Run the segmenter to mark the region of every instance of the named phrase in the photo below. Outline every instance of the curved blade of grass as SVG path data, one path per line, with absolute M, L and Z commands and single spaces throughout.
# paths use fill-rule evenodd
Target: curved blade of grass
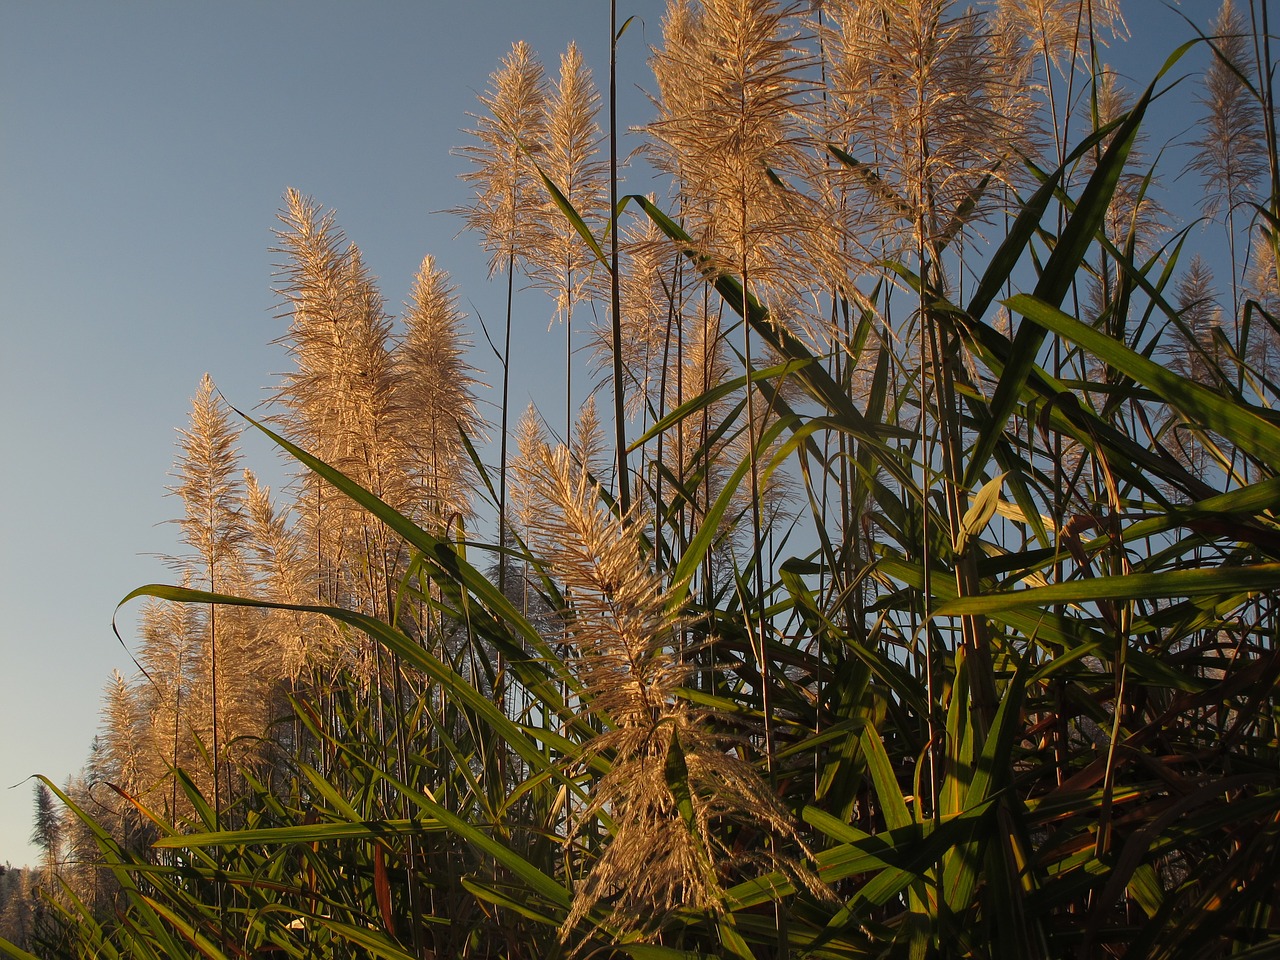
M 639 943 L 619 944 L 617 949 L 629 955 L 637 960 L 712 960 L 711 956 L 692 951 L 663 946 L 658 944 Z
M 958 600 L 954 580 L 949 581 L 943 576 L 936 576 L 931 583 L 938 603 L 934 616 L 952 616 L 968 613 L 989 615 L 1020 632 L 1022 636 L 1045 647 L 1052 657 L 1034 676 L 1042 681 L 1064 665 L 1090 653 L 1101 653 L 1109 657 L 1114 655 L 1117 641 L 1113 631 L 1099 629 L 1096 624 L 1056 612 L 1053 607 L 1071 599 L 1054 599 L 1055 594 L 1042 595 L 1042 600 L 1032 603 L 1018 602 L 1023 595 L 1037 591 L 1076 587 L 1075 582 L 985 596 L 977 595 Z M 1185 672 L 1163 663 L 1160 658 L 1131 648 L 1127 653 L 1132 667 L 1151 683 L 1193 693 L 1202 689 L 1203 683 Z M 919 566 L 885 556 L 877 561 L 877 569 L 892 573 L 893 577 L 917 589 L 923 588 L 923 575 Z M 1116 589 L 1120 589 L 1120 581 L 1133 580 L 1132 576 L 1111 578 Z M 969 610 L 969 605 L 977 607 L 996 598 L 989 608 Z M 1125 599 L 1123 594 L 1102 599 Z
M 527 884 L 530 890 L 542 896 L 549 902 L 568 911 L 572 895 L 554 879 L 515 850 L 496 839 L 460 814 L 447 808 L 423 791 L 405 783 L 363 756 L 344 748 L 343 751 L 354 766 L 362 766 L 380 781 L 384 781 L 405 798 L 428 814 L 432 820 L 474 846 L 483 856 L 487 856 L 508 869 Z M 542 765 L 534 768 L 557 772 L 544 756 Z
M 989 815 L 995 803 L 994 798 L 936 825 L 931 821 L 916 823 L 871 835 L 816 808 L 806 807 L 803 812 L 804 820 L 840 842 L 840 846 L 819 852 L 815 857 L 819 874 L 828 883 L 876 870 L 876 875 L 858 889 L 843 908 L 830 918 L 824 931 L 810 946 L 815 949 L 837 938 L 848 924 L 861 922 L 867 911 L 889 902 L 926 874 L 948 850 L 966 841 Z M 767 884 L 780 875 L 775 875 L 738 885 L 726 893 L 737 909 L 769 900 Z M 788 880 L 787 886 L 776 889 L 778 894 L 794 892 Z
M 140 899 L 158 916 L 170 923 L 183 939 L 201 955 L 211 960 L 228 960 L 227 956 L 206 936 L 198 931 L 195 927 L 168 906 L 149 896 L 144 896 Z
M 509 633 L 499 623 L 510 624 L 533 649 L 552 660 L 542 638 L 517 609 L 488 578 L 469 564 L 452 544 L 425 531 L 406 517 L 323 461 L 313 456 L 242 411 L 234 411 L 305 466 L 388 526 L 394 532 L 420 552 L 442 580 L 468 591 L 484 604 L 485 610 L 475 612 L 492 634 L 491 639 L 500 642 Z M 519 645 L 512 645 L 512 653 L 520 656 Z
M 963 809 L 974 809 L 985 801 L 996 798 L 1011 785 L 1013 774 L 1011 762 L 1012 750 L 1020 724 L 1025 688 L 1022 675 L 1018 672 L 1001 697 L 997 711 L 982 747 L 981 753 L 968 772 L 969 780 L 963 802 Z M 979 886 L 990 844 L 1011 844 L 1016 838 L 1002 830 L 976 831 L 970 843 L 952 848 L 944 857 L 942 867 L 944 900 L 952 914 L 960 915 L 968 909 Z M 954 738 L 953 732 L 948 728 L 948 741 Z
M 751 325 L 753 330 L 786 360 L 800 362 L 794 376 L 813 399 L 842 421 L 848 431 L 870 441 L 898 434 L 900 429 L 879 422 L 872 423 L 855 408 L 849 395 L 799 339 L 771 319 L 766 309 L 753 297 L 744 294 L 740 281 L 730 275 L 713 270 L 706 257 L 697 251 L 692 240 L 684 230 L 646 197 L 634 194 L 626 199 L 639 205 L 662 232 L 681 245 L 686 256 L 714 287 L 728 305 Z M 909 472 L 890 457 L 883 462 L 884 469 L 908 486 L 914 482 Z
M 528 902 L 515 898 L 471 877 L 462 877 L 459 881 L 462 887 L 479 899 L 543 924 L 554 927 L 558 926 L 560 921 L 533 908 Z
M 869 165 L 856 159 L 844 149 L 833 143 L 827 143 L 827 151 L 843 166 L 852 171 L 862 180 L 869 192 L 876 196 L 885 207 L 895 211 L 900 218 L 910 222 L 914 209 Z
M 1273 591 L 1280 585 L 1280 562 L 1242 567 L 1223 567 L 1173 570 L 1156 573 L 1097 577 L 1008 592 L 951 599 L 939 605 L 937 612 L 939 616 L 986 615 L 1005 612 L 1021 607 L 1104 601 L 1127 601 L 1222 595 L 1231 596 Z
M 690 416 L 711 407 L 720 400 L 744 389 L 749 380 L 753 383 L 786 377 L 801 370 L 807 361 L 793 360 L 773 367 L 754 370 L 749 378 L 745 375 L 727 380 L 683 403 L 656 422 L 640 437 L 629 445 L 628 452 L 635 451 Z
M 673 587 L 670 593 L 668 608 L 674 611 L 680 609 L 686 603 L 694 575 L 720 534 L 720 522 L 728 508 L 733 503 L 739 487 L 750 468 L 750 459 L 746 458 L 737 465 L 714 502 L 702 518 L 695 534 L 683 552 L 671 576 Z M 784 427 L 782 423 L 773 423 L 760 437 L 758 442 L 760 450 L 766 450 L 777 438 Z
M 45 960 L 45 958 L 39 957 L 24 950 L 3 937 L 0 937 L 0 952 L 2 952 L 15 960 Z
M 1036 296 L 1049 303 L 1060 304 L 1074 282 L 1087 251 L 1105 221 L 1106 213 L 1154 91 L 1154 81 L 1115 129 L 1112 141 L 1099 161 L 1045 266 L 1035 289 Z M 1008 363 L 1001 375 L 990 402 L 990 419 L 976 441 L 966 474 L 966 485 L 972 486 L 994 452 L 996 444 L 1015 408 L 1018 397 L 1033 367 L 1044 337 L 1043 329 L 1034 324 L 1022 323 L 1015 334 Z M 986 286 L 981 286 L 975 304 L 985 307 L 994 293 Z M 1015 258 L 1016 250 L 1012 249 L 1000 256 L 1001 272 L 1009 258 Z M 1039 190 L 1033 200 L 1042 200 Z M 1027 232 L 1023 243 L 1031 238 Z
M 1005 302 L 1007 306 L 1037 325 L 1074 342 L 1153 392 L 1165 402 L 1195 422 L 1205 425 L 1269 467 L 1272 472 L 1280 472 L 1280 427 L 1240 404 L 1224 399 L 1221 395 L 1150 360 L 1119 342 L 1069 316 L 1040 298 L 1027 295 L 1016 295 Z
M 958 542 L 955 548 L 957 553 L 962 552 L 970 538 L 980 535 L 995 514 L 1002 486 L 1007 474 L 1002 473 L 984 484 L 975 496 L 971 505 L 961 520 Z
M 586 244 L 607 273 L 613 272 L 610 260 L 575 207 L 537 163 L 532 154 L 527 150 L 523 151 L 532 163 L 539 177 L 561 213 Z
M 407 952 L 385 936 L 372 929 L 364 928 L 325 917 L 315 916 L 308 919 L 331 930 L 338 938 L 358 947 L 372 955 L 390 960 L 419 960 L 412 954 Z
M 338 823 L 320 823 L 268 828 L 230 830 L 193 834 L 182 834 L 161 838 L 152 845 L 157 848 L 220 847 L 253 844 L 268 845 L 331 841 L 349 839 L 373 840 L 388 836 L 414 835 L 446 829 L 442 824 L 418 820 L 381 820 Z
M 858 736 L 875 789 L 881 811 L 890 830 L 911 825 L 913 819 L 880 735 L 873 725 L 867 724 Z

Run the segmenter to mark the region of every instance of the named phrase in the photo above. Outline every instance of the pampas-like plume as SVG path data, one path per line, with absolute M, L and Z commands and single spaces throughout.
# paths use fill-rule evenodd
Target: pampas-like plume
M 1280 315 L 1280 262 L 1276 254 L 1276 237 L 1271 232 L 1260 229 L 1257 233 L 1246 277 L 1245 294 L 1273 319 L 1270 323 L 1250 305 L 1249 313 L 1237 318 L 1240 328 L 1237 335 L 1243 347 L 1243 353 L 1253 367 L 1269 376 L 1273 375 L 1276 357 L 1280 355 L 1280 336 L 1273 324 Z M 1244 330 L 1245 316 L 1249 316 L 1248 331 Z
M 1226 223 L 1232 271 L 1232 304 L 1234 313 L 1239 311 L 1240 270 L 1236 250 L 1236 211 L 1256 198 L 1258 181 L 1267 169 L 1267 153 L 1262 111 L 1258 101 L 1242 77 L 1250 77 L 1247 25 L 1231 0 L 1225 0 L 1211 29 L 1216 36 L 1214 57 L 1204 76 L 1204 91 L 1200 99 L 1208 113 L 1201 127 L 1202 135 L 1191 142 L 1197 151 L 1190 167 L 1199 172 L 1204 190 L 1201 207 L 1207 217 L 1223 216 Z
M 809 83 L 804 76 L 813 63 L 786 22 L 791 12 L 775 3 L 753 0 L 673 0 L 664 22 L 664 46 L 653 55 L 652 66 L 658 86 L 658 119 L 647 127 L 655 165 L 679 179 L 686 227 L 715 268 L 738 275 L 749 272 L 754 292 L 772 301 L 774 290 L 798 291 L 831 269 L 821 252 L 833 248 L 828 238 L 830 219 L 797 185 L 813 181 L 814 170 L 804 137 Z
M 600 159 L 599 150 L 602 135 L 597 120 L 601 99 L 577 45 L 571 42 L 560 60 L 560 74 L 546 108 L 544 141 L 537 159 L 541 169 L 594 232 L 605 222 L 607 162 Z M 560 320 L 570 320 L 573 304 L 590 291 L 584 273 L 596 258 L 547 191 L 542 190 L 539 209 L 544 221 L 544 241 L 532 255 L 535 283 L 554 294 Z
M 395 353 L 398 368 L 399 408 L 403 413 L 410 466 L 421 493 L 423 522 L 433 533 L 442 533 L 455 518 L 470 516 L 470 496 L 474 479 L 474 468 L 462 436 L 476 437 L 483 425 L 476 406 L 474 369 L 464 359 L 470 345 L 462 334 L 463 316 L 457 308 L 455 291 L 446 272 L 438 268 L 433 257 L 427 255 L 420 266 L 404 316 L 405 336 Z
M 104 691 L 100 741 L 101 749 L 97 772 L 102 778 L 137 796 L 146 762 L 144 751 L 144 725 L 137 691 L 129 685 L 118 671 L 113 671 Z
M 289 258 L 281 269 L 281 294 L 288 305 L 291 325 L 283 341 L 296 361 L 296 371 L 286 376 L 277 396 L 290 409 L 283 426 L 291 438 L 403 513 L 411 512 L 416 490 L 405 464 L 403 415 L 391 349 L 391 320 L 356 245 L 347 243 L 331 212 L 322 213 L 315 201 L 289 189 L 277 249 Z M 298 511 L 319 558 L 319 598 L 365 609 L 376 616 L 387 616 L 403 556 L 401 543 L 344 496 L 308 478 Z
M 298 369 L 285 377 L 277 396 L 292 410 L 285 424 L 288 433 L 309 449 L 392 503 L 402 506 L 403 480 L 394 484 L 388 462 L 394 458 L 394 373 L 389 351 L 391 323 L 374 283 L 355 244 L 348 244 L 331 211 L 325 212 L 311 199 L 289 189 L 277 249 L 289 259 L 281 268 L 280 293 L 287 305 L 291 322 L 288 333 L 279 340 L 289 348 Z
M 1201 384 L 1215 388 L 1223 386 L 1229 376 L 1229 367 L 1220 344 L 1223 311 L 1217 302 L 1212 271 L 1197 253 L 1177 283 L 1176 302 L 1180 322 L 1177 336 L 1167 339 L 1163 346 L 1169 367 L 1180 375 Z M 1210 458 L 1197 432 L 1187 431 L 1183 419 L 1175 415 L 1170 417 L 1170 431 L 1176 455 L 1200 474 L 1210 468 Z
M 540 554 L 540 550 L 532 539 L 531 525 L 538 508 L 535 479 L 538 475 L 538 465 L 541 461 L 541 451 L 546 445 L 546 433 L 536 408 L 531 401 L 519 419 L 516 430 L 516 455 L 511 464 L 513 476 L 512 493 L 514 524 L 518 525 L 522 538 L 534 554 Z
M 43 879 L 50 897 L 57 899 L 57 877 L 64 831 L 61 819 L 52 793 L 43 782 L 37 781 L 34 795 L 35 805 L 33 821 L 33 831 L 30 838 L 31 843 L 41 848 L 44 852 L 42 868 L 44 874 Z
M 930 252 L 960 228 L 991 213 L 999 194 L 989 183 L 1011 181 L 1020 167 L 1017 154 L 1027 146 L 1031 103 L 1018 62 L 1003 55 L 1007 45 L 996 34 L 998 25 L 974 11 L 953 15 L 951 0 L 832 0 L 824 8 L 836 24 L 829 43 L 833 51 L 830 85 L 840 118 L 839 127 L 859 167 L 842 170 L 851 188 L 863 194 L 877 214 L 891 248 L 899 241 Z
M 316 569 L 315 558 L 306 551 L 300 531 L 290 521 L 290 511 L 278 512 L 272 500 L 270 488 L 261 485 L 251 471 L 245 471 L 245 503 L 250 533 L 247 545 L 258 589 L 269 600 L 303 605 L 314 599 Z M 333 665 L 341 645 L 341 635 L 331 618 L 296 611 L 274 610 L 266 613 L 259 630 L 263 672 L 272 679 L 294 682 L 309 668 L 326 668 Z
M 491 76 L 489 91 L 478 99 L 488 112 L 474 117 L 477 126 L 469 132 L 476 141 L 459 149 L 476 168 L 462 175 L 464 180 L 475 185 L 476 194 L 472 203 L 453 212 L 462 214 L 467 228 L 480 232 L 492 275 L 511 268 L 513 260 L 530 260 L 541 246 L 542 218 L 534 215 L 542 205 L 544 193 L 530 156 L 539 152 L 546 134 L 546 93 L 543 69 L 528 44 L 520 40 Z
M 228 411 L 216 395 L 212 379 L 205 373 L 194 398 L 189 429 L 180 431 L 180 457 L 175 470 L 180 483 L 173 489 L 184 504 L 184 516 L 179 520 L 183 541 L 196 552 L 188 566 L 197 582 L 213 592 L 234 589 L 234 584 L 242 582 L 244 562 L 241 548 L 248 534 L 241 507 L 243 493 L 239 472 L 237 442 L 239 431 L 232 426 Z M 197 663 L 208 670 L 208 687 L 207 691 L 213 765 L 215 815 L 220 809 L 221 742 L 220 715 L 224 693 L 219 687 L 220 660 L 227 652 L 218 648 L 228 631 L 226 626 L 244 618 L 221 614 L 210 604 L 206 618 L 207 649 Z
M 594 484 L 608 489 L 609 481 L 607 474 L 612 465 L 603 428 L 598 416 L 594 395 L 590 395 L 583 404 L 576 422 L 570 450 L 573 461 L 577 468 L 585 472 Z
M 506 544 L 507 534 L 508 424 L 513 287 L 517 261 L 529 261 L 543 243 L 543 217 L 538 215 L 543 203 L 544 189 L 536 177 L 531 155 L 539 151 L 544 140 L 546 99 L 543 69 L 526 43 L 519 41 L 491 78 L 490 92 L 479 99 L 489 113 L 477 117 L 477 127 L 472 132 L 477 142 L 462 148 L 462 153 L 471 158 L 477 168 L 463 175 L 463 179 L 478 185 L 474 203 L 456 211 L 464 217 L 467 227 L 481 231 L 483 248 L 489 253 L 490 275 L 504 271 L 508 273 L 504 345 L 500 355 L 502 378 L 498 504 L 498 543 Z M 499 588 L 505 590 L 507 563 L 499 563 Z
M 1201 135 L 1191 142 L 1197 151 L 1191 165 L 1201 176 L 1204 192 L 1201 208 L 1206 216 L 1216 216 L 1225 211 L 1229 213 L 1257 195 L 1257 181 L 1266 170 L 1266 140 L 1262 132 L 1262 110 L 1242 77 L 1252 79 L 1249 66 L 1248 27 L 1232 0 L 1225 0 L 1212 28 L 1217 52 L 1204 75 L 1204 90 L 1201 100 L 1207 113 L 1201 126 Z
M 1182 376 L 1205 385 L 1214 385 L 1218 383 L 1216 358 L 1218 353 L 1214 340 L 1214 330 L 1222 324 L 1222 310 L 1217 304 L 1217 295 L 1213 288 L 1213 273 L 1198 253 L 1192 259 L 1187 271 L 1179 280 L 1177 286 L 1176 304 L 1185 334 L 1166 346 L 1169 367 Z
M 608 758 L 610 769 L 595 786 L 589 804 L 578 819 L 578 830 L 605 811 L 615 826 L 614 836 L 579 884 L 561 935 L 564 941 L 601 904 L 608 903 L 607 915 L 599 922 L 615 936 L 632 932 L 651 937 L 677 908 L 721 912 L 723 882 L 753 867 L 784 868 L 817 891 L 821 887 L 816 878 L 770 845 L 728 842 L 727 826 L 799 843 L 787 813 L 755 768 L 732 750 L 743 742 L 720 732 L 724 719 L 692 707 L 677 694 L 691 667 L 679 650 L 683 622 L 669 610 L 669 593 L 645 557 L 636 517 L 618 518 L 600 502 L 599 489 L 565 449 L 534 443 L 522 463 L 523 482 L 537 502 L 532 514 L 548 567 L 563 582 L 571 607 L 563 612 L 567 641 L 577 655 L 569 661 L 582 683 L 584 701 L 607 729 L 584 747 L 585 757 Z
M 601 132 L 596 119 L 601 100 L 577 45 L 571 42 L 560 62 L 560 76 L 546 114 L 546 139 L 540 162 L 542 170 L 595 235 L 601 223 L 608 223 L 607 163 L 599 158 Z M 594 255 L 567 217 L 561 211 L 549 191 L 544 191 L 541 211 L 545 241 L 533 254 L 534 282 L 555 296 L 557 318 L 565 324 L 565 375 L 566 431 L 572 422 L 573 312 L 577 302 L 592 295 Z
M 239 432 L 232 424 L 228 410 L 216 395 L 212 379 L 205 373 L 193 398 L 189 429 L 179 431 L 180 457 L 176 466 L 176 476 L 180 483 L 172 489 L 184 504 L 184 516 L 179 521 L 183 541 L 194 550 L 200 582 L 211 590 L 217 590 L 224 576 L 241 563 L 240 548 L 247 535 L 241 507 L 242 491 L 237 444 Z
M 1060 73 L 1067 73 L 1073 63 L 1080 62 L 1088 63 L 1091 43 L 1104 43 L 1108 37 L 1118 39 L 1127 35 L 1127 28 L 1119 7 L 1119 0 L 998 0 L 999 16 L 1028 41 L 1039 56 Z
M 172 771 L 181 768 L 196 773 L 196 761 L 191 734 L 195 722 L 192 689 L 200 647 L 202 626 L 199 607 L 151 600 L 143 608 L 140 621 L 141 645 L 137 660 L 146 681 L 137 694 L 139 758 L 134 767 L 135 776 L 126 788 L 148 797 L 154 792 L 156 801 L 163 805 L 174 823 L 179 818 L 179 790 Z M 128 743 L 116 744 L 117 736 L 133 737 L 135 733 L 126 726 L 117 731 L 110 727 L 103 732 L 107 753 L 121 761 L 133 749 Z M 182 585 L 190 586 L 191 570 L 185 570 Z

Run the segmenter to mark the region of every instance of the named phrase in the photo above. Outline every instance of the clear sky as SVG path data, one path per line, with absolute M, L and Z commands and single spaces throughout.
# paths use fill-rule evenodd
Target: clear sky
M 175 428 L 184 426 L 199 379 L 207 370 L 230 402 L 247 409 L 261 402 L 288 358 L 271 341 L 285 331 L 272 290 L 272 231 L 285 187 L 293 186 L 331 208 L 379 280 L 390 310 L 397 312 L 423 255 L 431 252 L 462 288 L 461 306 L 500 323 L 503 290 L 485 281 L 484 255 L 445 210 L 464 202 L 463 160 L 453 154 L 490 74 L 516 38 L 529 41 L 552 73 L 568 40 L 576 38 L 605 88 L 609 6 L 601 0 L 489 0 L 485 3 L 300 0 L 0 2 L 0 863 L 36 862 L 30 844 L 33 772 L 63 782 L 81 767 L 97 728 L 100 694 L 113 668 L 129 675 L 134 668 L 110 629 L 116 602 L 140 583 L 170 579 L 162 557 L 176 552 L 176 501 L 164 495 L 174 457 Z M 626 122 L 645 120 L 646 50 L 658 41 L 663 0 L 619 0 L 620 17 L 638 17 L 619 47 Z M 1125 11 L 1142 41 L 1124 54 L 1135 88 L 1188 31 L 1156 0 L 1126 0 Z M 547 335 L 548 307 L 535 296 L 520 330 L 513 411 L 543 391 L 530 371 L 559 369 L 560 334 Z M 278 486 L 285 470 L 267 445 L 245 439 L 246 463 Z M 476 329 L 474 363 L 492 375 L 495 366 Z M 1182 9 L 1203 22 L 1217 2 L 1187 0 Z M 120 631 L 131 642 L 134 612 L 124 611 Z

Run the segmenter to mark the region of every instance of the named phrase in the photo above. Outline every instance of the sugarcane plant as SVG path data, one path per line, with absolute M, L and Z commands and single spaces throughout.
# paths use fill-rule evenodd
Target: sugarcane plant
M 1280 743 L 1277 732 L 1280 422 L 1275 416 L 1280 194 L 1265 4 L 1249 3 L 1249 24 L 1228 0 L 1209 30 L 1176 50 L 1144 91 L 1125 96 L 1104 58 L 1127 30 L 1115 2 L 987 3 L 963 11 L 947 0 L 832 0 L 803 9 L 752 0 L 672 0 L 652 62 L 657 87 L 642 160 L 665 177 L 670 193 L 605 199 L 594 89 L 571 46 L 549 120 L 541 68 L 523 43 L 503 63 L 476 119 L 469 218 L 513 296 L 517 266 L 555 294 L 559 316 L 612 289 L 596 352 L 626 440 L 610 440 L 589 402 L 558 444 L 534 410 L 521 421 L 510 456 L 505 386 L 496 464 L 487 464 L 452 292 L 432 258 L 424 262 L 400 334 L 332 214 L 291 190 L 282 217 L 284 341 L 297 361 L 272 422 L 240 414 L 299 465 L 298 504 L 282 512 L 253 478 L 221 501 L 234 528 L 182 584 L 141 586 L 122 601 L 148 600 L 148 686 L 114 685 L 111 750 L 90 783 L 42 785 L 62 800 L 91 870 L 58 872 L 39 938 L 0 946 L 9 956 L 568 957 L 1264 957 L 1280 953 Z M 1218 299 L 1209 265 L 1188 251 L 1202 231 L 1168 227 L 1144 144 L 1182 64 L 1205 57 L 1207 121 L 1192 165 L 1217 185 L 1205 212 L 1228 239 L 1231 299 Z M 243 722 L 220 690 L 191 691 L 219 645 L 270 639 L 275 720 Z M 225 413 L 205 384 L 195 407 L 211 423 Z M 483 503 L 497 512 L 496 534 L 483 537 Z

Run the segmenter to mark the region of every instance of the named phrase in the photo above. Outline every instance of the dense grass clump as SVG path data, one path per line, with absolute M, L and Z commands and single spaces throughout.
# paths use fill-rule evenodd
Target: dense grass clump
M 1106 63 L 1127 32 L 1116 3 L 829 0 L 805 10 L 754 0 L 672 0 L 653 59 L 654 107 L 643 154 L 669 191 L 611 204 L 597 93 L 573 45 L 553 85 L 524 43 L 495 72 L 467 147 L 475 199 L 464 211 L 514 300 L 520 271 L 567 324 L 566 380 L 576 377 L 572 319 L 598 311 L 596 370 L 627 420 L 611 440 L 591 404 L 568 415 L 558 444 L 535 410 L 508 430 L 509 308 L 496 462 L 487 464 L 456 296 L 432 258 L 425 259 L 404 318 L 391 318 L 358 251 L 316 202 L 290 190 L 279 234 L 286 345 L 295 361 L 264 431 L 300 465 L 285 504 L 237 468 L 235 421 L 206 382 L 197 395 L 180 465 L 184 536 L 195 552 L 176 586 L 144 586 L 143 680 L 113 682 L 101 758 L 62 798 L 67 813 L 49 835 L 40 918 L 11 956 L 573 957 L 1263 957 L 1280 953 L 1280 743 L 1277 739 L 1280 423 L 1275 414 L 1280 196 L 1268 38 L 1230 3 L 1145 91 L 1126 93 Z M 1163 167 L 1142 156 L 1169 72 L 1189 51 L 1207 64 L 1189 167 L 1205 177 L 1207 229 L 1174 229 L 1155 198 Z

